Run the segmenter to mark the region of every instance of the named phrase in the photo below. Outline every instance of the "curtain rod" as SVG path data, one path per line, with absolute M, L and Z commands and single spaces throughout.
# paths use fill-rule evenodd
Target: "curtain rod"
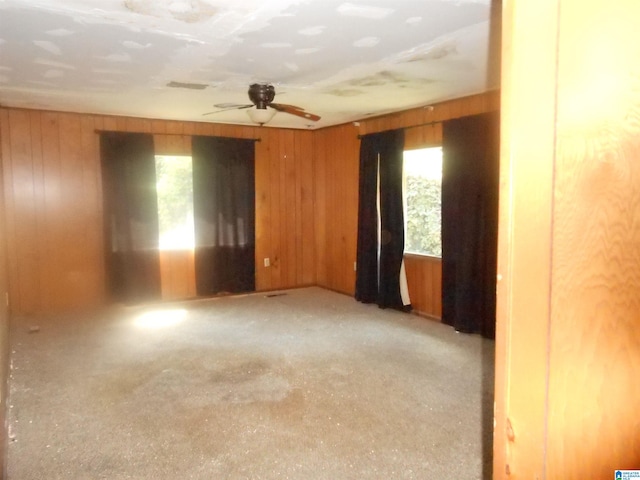
M 441 120 L 437 121 L 433 121 L 412 125 L 406 127 L 402 127 L 394 129 L 383 130 L 362 135 L 358 134 L 357 136 L 358 140 L 367 135 L 384 132 L 396 130 L 404 130 L 414 128 L 437 124 L 440 124 L 444 122 L 444 120 Z
M 262 138 L 254 138 L 232 137 L 227 136 L 207 135 L 190 134 L 178 133 L 162 133 L 138 132 L 134 132 L 119 130 L 95 129 L 93 133 L 140 133 L 152 135 L 160 135 L 183 136 L 201 136 L 223 138 L 230 138 L 242 140 L 248 140 L 256 142 L 260 142 Z

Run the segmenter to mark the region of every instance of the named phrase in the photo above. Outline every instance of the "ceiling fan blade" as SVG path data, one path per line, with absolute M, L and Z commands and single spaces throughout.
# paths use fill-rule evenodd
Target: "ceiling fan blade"
M 313 121 L 318 121 L 321 117 L 312 113 L 304 111 L 305 110 L 291 105 L 283 104 L 272 103 L 268 105 L 278 111 L 291 114 L 303 118 Z
M 245 104 L 244 105 L 240 104 L 235 104 L 230 103 L 226 104 L 219 104 L 213 105 L 218 108 L 220 109 L 214 111 L 208 112 L 203 114 L 203 116 L 209 115 L 226 111 L 240 109 L 245 109 L 253 107 L 253 105 Z
M 254 106 L 251 104 L 242 104 L 231 102 L 227 102 L 223 103 L 218 103 L 213 105 L 215 108 L 224 109 L 247 108 Z
M 276 107 L 277 106 L 281 108 L 288 108 L 297 110 L 302 111 L 306 110 L 305 109 L 301 107 L 289 104 L 277 103 L 275 103 Z M 274 103 L 270 103 L 269 106 L 273 106 L 274 104 Z

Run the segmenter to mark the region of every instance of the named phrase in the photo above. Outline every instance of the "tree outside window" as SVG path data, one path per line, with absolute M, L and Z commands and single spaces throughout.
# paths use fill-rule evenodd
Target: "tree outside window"
M 192 160 L 191 156 L 164 156 L 156 155 L 156 183 L 158 203 L 158 214 L 160 237 L 160 249 L 167 250 L 189 250 L 194 248 L 194 237 Z
M 437 147 L 404 151 L 403 174 L 403 179 L 405 230 L 405 253 L 442 257 L 441 235 L 441 194 L 442 172 L 442 147 Z

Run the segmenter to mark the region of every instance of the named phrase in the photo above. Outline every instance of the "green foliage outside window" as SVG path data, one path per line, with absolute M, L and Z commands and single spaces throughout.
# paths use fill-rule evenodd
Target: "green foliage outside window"
M 405 205 L 405 252 L 410 253 L 441 257 L 442 253 L 441 244 L 441 193 L 442 151 L 440 147 L 417 150 L 405 151 L 404 164 L 404 180 L 403 184 Z
M 407 205 L 407 213 L 405 237 L 405 251 L 410 252 L 436 256 L 441 256 L 441 181 L 422 177 L 407 177 L 406 181 L 407 189 L 406 199 Z
M 191 248 L 193 244 L 193 195 L 192 164 L 191 157 L 183 156 L 156 156 L 156 184 L 158 199 L 158 214 L 161 248 Z

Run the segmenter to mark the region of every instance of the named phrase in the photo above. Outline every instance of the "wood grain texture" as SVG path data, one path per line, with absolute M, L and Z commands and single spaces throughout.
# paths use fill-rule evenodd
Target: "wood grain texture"
M 194 254 L 193 250 L 160 250 L 160 265 L 161 285 L 162 299 L 167 300 L 184 299 L 196 297 L 195 272 L 195 267 Z
M 18 314 L 69 310 L 99 306 L 105 303 L 101 175 L 98 130 L 152 133 L 158 154 L 189 154 L 191 150 L 191 135 L 214 135 L 228 137 L 261 139 L 256 145 L 256 285 L 258 290 L 264 290 L 315 284 L 315 228 L 313 132 L 202 123 L 181 122 L 0 108 L 0 128 L 3 140 L 3 161 L 9 259 L 10 294 L 13 312 Z M 180 292 L 190 295 L 190 287 L 180 288 L 172 279 L 189 270 L 189 263 L 180 263 L 177 257 L 164 266 L 172 265 L 175 275 L 164 269 L 169 287 L 165 294 L 174 297 Z M 271 258 L 272 267 L 264 267 L 263 259 Z
M 156 155 L 190 156 L 192 154 L 191 145 L 191 135 L 167 134 L 154 134 L 154 151 Z
M 356 276 L 353 267 L 355 260 L 358 192 L 358 133 L 420 125 L 414 129 L 412 145 L 431 145 L 441 137 L 441 127 L 437 122 L 449 117 L 452 108 L 449 102 L 430 109 L 417 109 L 362 122 L 359 130 L 351 124 L 315 131 L 276 129 L 205 123 L 168 121 L 98 115 L 86 115 L 1 108 L 2 122 L 5 177 L 7 232 L 12 305 L 15 313 L 64 310 L 101 305 L 105 300 L 102 228 L 102 201 L 98 130 L 152 133 L 158 153 L 173 154 L 190 152 L 190 135 L 207 135 L 261 139 L 256 144 L 256 285 L 258 291 L 317 284 L 352 295 Z M 496 106 L 495 93 L 455 101 L 457 115 L 476 113 L 489 105 Z M 264 258 L 270 258 L 270 267 L 264 267 Z
M 441 259 L 433 257 L 429 257 L 407 254 L 404 259 L 405 261 L 405 267 L 410 294 L 411 304 L 415 313 L 435 319 L 441 319 L 442 313 L 442 264 Z
M 8 382 L 10 360 L 9 329 L 9 310 L 4 300 L 9 292 L 9 277 L 7 253 L 7 234 L 5 216 L 5 195 L 0 195 L 0 424 L 5 425 L 8 391 Z M 9 144 L 7 135 L 2 126 L 8 124 L 7 113 L 0 110 L 0 185 L 4 186 L 4 178 L 2 160 L 9 152 Z M 0 438 L 0 451 L 6 452 L 8 435 L 4 433 Z M 0 471 L 5 472 L 6 455 L 2 454 L 0 458 Z
M 316 224 L 316 271 L 318 285 L 353 296 L 355 287 L 354 263 L 356 258 L 359 160 L 359 135 L 397 128 L 405 128 L 405 149 L 413 149 L 440 145 L 442 140 L 442 121 L 459 116 L 465 116 L 499 109 L 499 92 L 483 94 L 434 105 L 430 108 L 418 108 L 395 114 L 361 121 L 359 127 L 350 124 L 327 128 L 315 132 Z M 411 297 L 417 299 L 420 311 L 424 307 L 427 315 L 440 317 L 440 267 L 430 259 L 413 257 L 410 261 L 408 284 Z
M 640 78 L 636 64 L 640 49 L 640 34 L 636 27 L 640 4 L 634 0 L 582 2 L 559 0 L 552 2 L 507 3 L 504 27 L 502 166 L 500 233 L 499 245 L 498 328 L 496 343 L 496 422 L 494 478 L 602 479 L 612 478 L 616 469 L 640 469 L 640 324 L 640 93 Z M 529 58 L 538 58 L 533 76 Z
M 562 2 L 559 26 L 559 44 L 557 138 L 554 195 L 554 239 L 551 307 L 553 314 L 550 333 L 548 440 L 548 478 L 611 478 L 614 469 L 640 469 L 640 263 L 640 71 L 636 65 L 640 54 L 640 32 L 636 26 L 640 14 L 640 2 L 629 0 L 610 2 L 595 0 L 586 3 Z M 590 55 L 574 55 L 578 46 Z
M 317 246 L 316 269 L 320 285 L 342 293 L 353 294 L 355 282 L 354 263 L 356 259 L 359 153 L 359 143 L 355 127 L 350 124 L 321 130 L 315 133 L 316 183 Z

